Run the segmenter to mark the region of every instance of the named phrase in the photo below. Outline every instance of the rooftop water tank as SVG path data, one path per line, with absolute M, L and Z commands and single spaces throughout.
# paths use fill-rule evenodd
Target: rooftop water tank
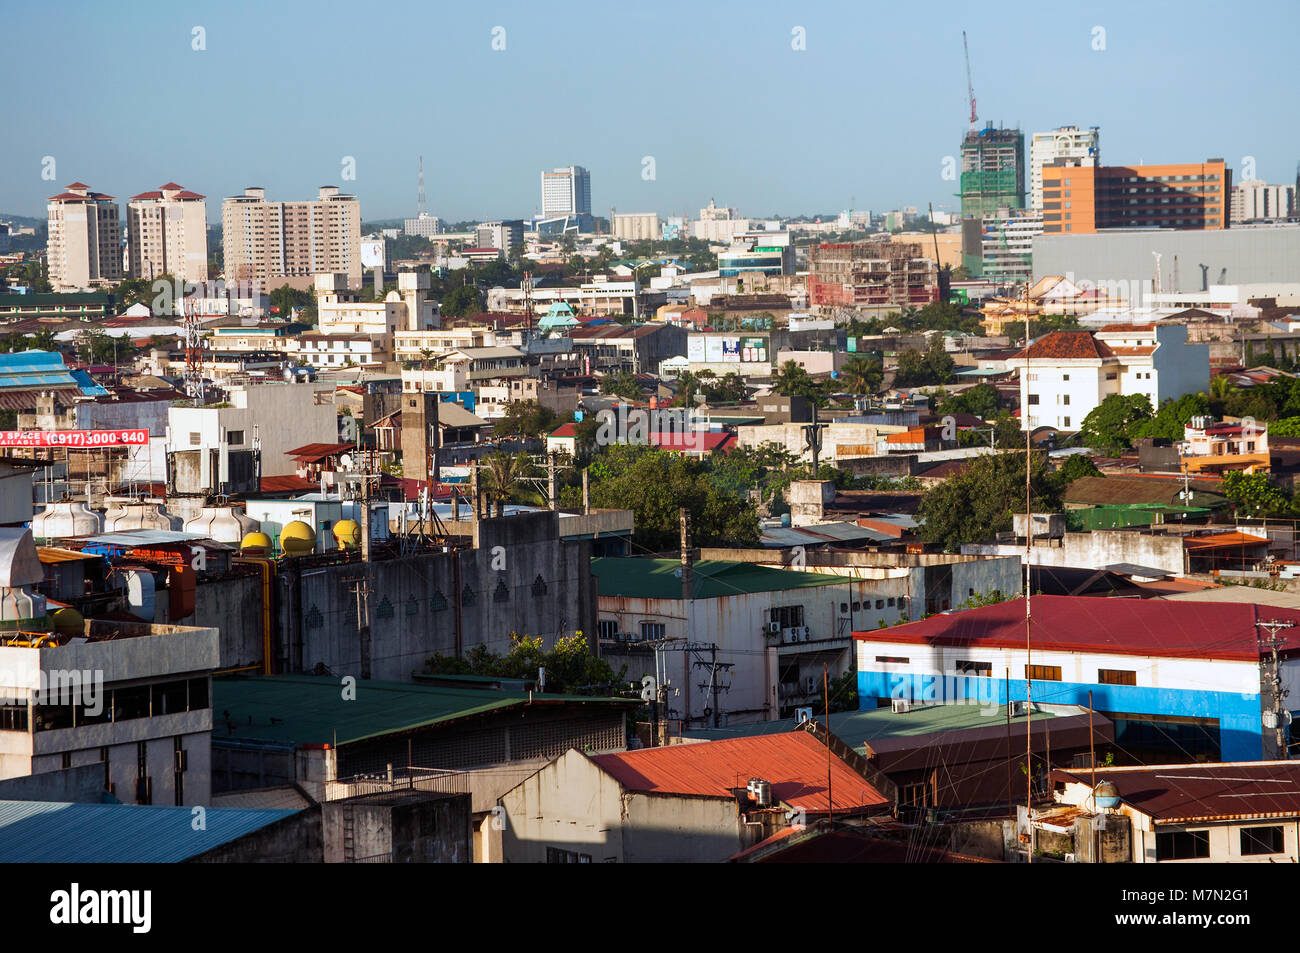
M 263 556 L 269 554 L 272 548 L 272 540 L 267 534 L 260 531 L 256 531 L 247 534 L 240 543 L 240 550 L 242 554 L 249 556 Z
M 243 506 L 235 504 L 219 504 L 203 507 L 198 515 L 185 522 L 184 531 L 192 533 L 201 533 L 215 541 L 232 544 L 239 544 L 246 535 L 260 530 L 260 522 L 247 515 Z
M 334 534 L 340 549 L 348 550 L 358 548 L 361 543 L 361 528 L 356 521 L 349 519 L 344 519 L 337 522 L 334 527 Z
M 1111 781 L 1103 780 L 1097 784 L 1093 791 L 1093 799 L 1096 808 L 1102 810 L 1115 808 L 1119 805 L 1121 798 L 1117 787 Z
M 106 513 L 104 519 L 105 532 L 115 532 L 133 530 L 164 530 L 169 531 L 175 529 L 173 519 L 163 511 L 160 504 L 143 500 L 120 503 Z
M 314 550 L 316 538 L 313 530 L 308 524 L 295 519 L 284 526 L 280 536 L 280 547 L 286 555 L 297 556 L 308 554 Z
M 32 518 L 31 528 L 33 537 L 39 540 L 53 540 L 73 537 L 98 535 L 101 531 L 102 523 L 100 516 L 89 508 L 84 502 L 66 499 L 60 501 L 47 503 L 44 511 Z

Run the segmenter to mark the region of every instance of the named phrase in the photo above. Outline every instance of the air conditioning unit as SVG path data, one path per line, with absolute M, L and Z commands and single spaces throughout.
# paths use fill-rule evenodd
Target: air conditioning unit
M 779 634 L 781 631 L 781 624 L 777 621 L 772 621 L 768 623 L 768 632 L 772 634 Z
M 808 627 L 804 626 L 793 627 L 793 630 L 798 636 L 801 641 L 807 641 L 809 637 Z
M 628 633 L 623 632 L 619 632 L 615 634 L 616 641 L 626 642 L 628 639 Z
M 807 693 L 811 694 L 815 692 L 817 687 L 816 680 L 814 676 L 807 676 L 805 684 Z
M 792 627 L 784 631 L 785 640 L 791 643 L 796 643 L 800 641 L 797 627 Z
M 812 720 L 813 715 L 813 711 L 812 707 L 800 707 L 796 709 L 795 719 L 797 724 L 801 724 Z
M 891 707 L 893 713 L 905 713 L 909 711 L 910 707 L 910 702 L 908 699 L 900 698 L 894 698 Z

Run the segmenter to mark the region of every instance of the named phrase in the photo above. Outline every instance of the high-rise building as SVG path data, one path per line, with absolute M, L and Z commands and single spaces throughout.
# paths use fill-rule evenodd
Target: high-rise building
M 293 202 L 267 202 L 263 187 L 245 188 L 244 195 L 227 198 L 222 207 L 223 247 L 226 281 L 276 280 L 282 278 L 309 278 L 318 274 L 347 274 L 350 286 L 359 286 L 363 272 L 360 248 L 360 204 L 354 196 L 341 194 L 336 186 L 322 186 L 317 200 Z
M 1231 189 L 1230 222 L 1234 224 L 1257 221 L 1271 221 L 1284 220 L 1297 214 L 1295 187 L 1290 185 L 1271 185 L 1259 180 L 1246 180 Z
M 589 172 L 581 166 L 572 166 L 541 173 L 541 218 L 551 218 L 569 216 L 591 216 L 591 193 Z
M 997 212 L 999 208 L 1024 209 L 1025 202 L 1024 136 L 1020 130 L 994 128 L 991 123 L 983 129 L 968 131 L 961 144 L 961 188 L 962 218 L 981 218 Z
M 50 282 L 55 291 L 68 291 L 120 282 L 123 274 L 123 260 L 119 208 L 112 196 L 91 191 L 84 183 L 74 182 L 63 192 L 50 198 L 48 202 L 48 231 L 47 252 Z
M 1058 159 L 1043 167 L 1043 233 L 1088 234 L 1111 228 L 1223 229 L 1229 226 L 1230 171 L 1221 157 L 1198 163 L 1109 167 L 1083 164 L 1078 159 Z
M 1034 133 L 1031 138 L 1030 149 L 1030 183 L 1029 208 L 1040 211 L 1042 207 L 1042 167 L 1058 159 L 1079 159 L 1081 165 L 1100 165 L 1099 127 L 1082 130 L 1076 125 L 1058 127 L 1051 131 Z
M 179 281 L 199 283 L 208 281 L 208 258 L 206 204 L 204 196 L 187 190 L 172 181 L 158 189 L 133 196 L 127 206 L 129 273 L 131 277 L 151 280 L 168 273 Z
M 524 247 L 524 225 L 522 220 L 507 220 L 482 223 L 476 227 L 476 244 L 478 248 L 499 248 L 508 259 L 513 251 L 517 247 L 522 254 Z
M 426 213 L 421 213 L 415 218 L 404 220 L 404 234 L 408 236 L 417 236 L 429 238 L 443 233 L 444 229 L 441 220 L 436 216 L 431 216 Z

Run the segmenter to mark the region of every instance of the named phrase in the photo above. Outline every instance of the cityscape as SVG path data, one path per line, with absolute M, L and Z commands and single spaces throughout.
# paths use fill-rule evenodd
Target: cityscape
M 1107 924 L 1248 927 L 1246 865 L 1300 860 L 1300 738 L 1291 729 L 1300 699 L 1300 127 L 1282 113 L 1210 117 L 1192 60 L 1149 122 L 1129 21 L 1118 7 L 1059 19 L 1064 80 L 1046 58 L 1027 66 L 993 20 L 947 9 L 912 68 L 892 95 L 943 96 L 941 109 L 884 107 L 870 148 L 838 141 L 832 121 L 885 94 L 886 68 L 800 74 L 834 26 L 760 4 L 694 104 L 675 87 L 611 90 L 633 62 L 563 63 L 548 88 L 491 65 L 560 52 L 530 14 L 379 10 L 369 34 L 331 38 L 321 57 L 394 31 L 366 69 L 409 56 L 400 21 L 482 49 L 420 67 L 436 84 L 418 92 L 397 71 L 359 100 L 305 102 L 290 51 L 262 90 L 285 115 L 278 144 L 179 128 L 169 143 L 65 113 L 62 86 L 11 109 L 0 212 L 0 862 L 85 871 L 35 906 L 53 924 L 121 923 L 149 933 L 147 906 L 115 908 L 88 883 L 101 864 L 691 864 L 850 863 L 951 865 L 962 886 L 964 865 L 1124 864 L 1095 894 Z M 208 108 L 240 108 L 249 91 L 224 48 L 254 14 L 178 14 L 146 35 L 178 85 L 156 107 L 203 88 Z M 634 13 L 609 12 L 623 49 L 665 69 L 699 53 L 682 9 L 680 50 Z M 1192 895 L 1127 872 L 1200 863 L 1237 865 Z M 0 43 L 19 68 L 51 44 L 58 11 L 6 13 L 35 52 Z M 787 189 L 766 154 L 797 151 L 804 175 Z M 666 109 L 700 152 L 655 139 Z M 810 102 L 797 133 L 772 118 L 799 98 Z M 1222 28 L 1235 56 L 1249 44 L 1237 21 Z M 742 8 L 701 11 L 710 31 Z M 881 173 L 883 150 L 916 173 Z M 1111 54 L 1097 80 L 1076 64 Z M 71 34 L 113 24 L 105 9 Z M 1294 35 L 1295 10 L 1269 12 Z M 318 162 L 306 125 L 322 127 Z

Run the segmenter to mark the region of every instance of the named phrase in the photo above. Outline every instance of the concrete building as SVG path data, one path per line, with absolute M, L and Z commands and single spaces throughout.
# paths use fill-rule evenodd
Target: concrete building
M 481 223 L 476 229 L 476 244 L 481 248 L 499 248 L 506 258 L 512 257 L 512 252 L 517 251 L 522 254 L 525 249 L 524 236 L 524 224 L 522 220 L 507 220 Z
M 1085 331 L 1057 331 L 1044 336 L 1007 361 L 1007 369 L 1019 371 L 1022 430 L 1044 426 L 1064 430 L 1078 430 L 1086 416 L 1110 395 L 1145 396 L 1155 410 L 1166 400 L 1206 390 L 1209 385 L 1209 345 L 1188 343 L 1186 324 L 1153 324 L 1149 325 L 1108 325 L 1095 334 Z
M 129 277 L 151 280 L 167 273 L 180 282 L 201 283 L 208 281 L 208 255 L 206 202 L 204 197 L 170 181 L 158 189 L 133 196 L 127 206 Z
M 1128 757 L 1157 762 L 1168 760 L 1256 760 L 1277 757 L 1267 650 L 1261 648 L 1259 621 L 1276 618 L 1294 625 L 1300 622 L 1300 613 L 1282 608 L 1191 601 L 1129 600 L 1120 614 L 1108 599 L 1038 595 L 1032 600 L 1032 659 L 1026 656 L 1026 610 L 1020 599 L 869 632 L 855 632 L 860 707 L 872 708 L 898 700 L 970 704 L 977 698 L 1002 704 L 1026 699 L 1026 679 L 1033 680 L 1033 699 L 1058 704 L 1089 705 L 1106 715 L 1115 725 L 1115 742 Z M 1300 685 L 1300 659 L 1282 658 L 1282 688 Z
M 400 331 L 417 332 L 438 328 L 439 322 L 438 305 L 427 298 L 431 280 L 428 271 L 398 273 L 398 290 L 388 292 L 383 301 L 362 302 L 358 293 L 349 290 L 345 274 L 319 274 L 315 276 L 314 291 L 317 301 L 318 328 L 321 334 L 364 334 L 386 339 L 383 343 L 391 353 L 393 335 Z
M 892 787 L 858 756 L 841 744 L 839 757 L 829 757 L 826 743 L 805 730 L 778 735 L 678 745 L 594 757 L 572 749 L 500 798 L 505 815 L 501 854 L 507 863 L 719 863 L 778 832 L 823 816 L 859 817 L 892 814 Z M 746 786 L 756 777 L 764 783 L 752 795 Z
M 202 459 L 212 452 L 228 457 L 231 451 L 260 448 L 261 476 L 277 476 L 295 473 L 296 465 L 288 451 L 310 443 L 337 444 L 337 423 L 333 386 L 304 383 L 264 383 L 230 386 L 224 406 L 170 407 L 167 431 L 167 452 L 171 454 L 197 452 Z M 214 483 L 211 492 L 219 492 Z
M 1130 166 L 1102 166 L 1088 163 L 1086 159 L 1060 158 L 1042 168 L 1044 233 L 1088 234 L 1112 228 L 1228 229 L 1231 171 L 1221 157 L 1198 163 Z
M 404 234 L 408 236 L 415 236 L 431 238 L 444 232 L 443 222 L 437 216 L 431 216 L 426 213 L 420 213 L 417 218 L 404 220 Z
M 47 256 L 50 282 L 55 292 L 75 291 L 119 282 L 123 275 L 122 237 L 119 209 L 112 196 L 92 191 L 84 183 L 74 182 L 61 193 L 50 198 L 47 205 L 48 221 Z
M 1077 125 L 1059 127 L 1053 131 L 1035 133 L 1031 136 L 1030 149 L 1030 191 L 1028 208 L 1041 212 L 1043 199 L 1042 168 L 1058 159 L 1076 159 L 1083 165 L 1100 165 L 1099 128 L 1095 126 L 1083 131 Z
M 795 271 L 795 250 L 788 232 L 747 232 L 736 236 L 728 250 L 720 253 L 718 257 L 720 277 L 745 279 L 756 275 L 793 275 Z
M 590 175 L 587 169 L 575 165 L 541 173 L 541 219 L 574 217 L 590 223 L 592 213 Z M 581 228 L 585 231 L 590 228 Z
M 657 213 L 617 213 L 611 209 L 611 234 L 616 239 L 632 241 L 660 241 L 662 234 L 660 220 Z
M 1132 308 L 1146 303 L 1156 289 L 1154 275 L 1160 273 L 1159 291 L 1164 294 L 1203 292 L 1220 285 L 1284 284 L 1296 281 L 1295 261 L 1300 260 L 1300 224 L 1258 228 L 1108 230 L 1092 234 L 1045 234 L 1033 239 L 1033 262 L 1035 279 L 1051 275 L 1064 276 L 1081 286 L 1106 289 L 1109 300 L 1125 301 Z
M 892 310 L 910 306 L 920 307 L 938 300 L 938 265 L 926 255 L 922 243 L 904 244 L 878 240 L 865 240 L 860 242 L 813 245 L 809 251 L 809 273 L 807 279 L 808 305 L 817 313 L 833 312 L 841 308 Z
M 1233 225 L 1258 221 L 1262 222 L 1285 220 L 1297 214 L 1295 185 L 1270 185 L 1260 180 L 1246 180 L 1232 188 L 1230 203 L 1230 220 Z
M 337 186 L 321 186 L 317 200 L 282 202 L 266 201 L 264 188 L 248 186 L 243 195 L 226 198 L 222 205 L 223 249 L 226 280 L 235 281 L 297 279 L 300 285 L 308 288 L 314 275 L 344 273 L 351 287 L 359 287 L 363 274 L 360 246 L 361 212 L 356 196 L 341 194 Z
M 981 219 L 997 213 L 1000 208 L 1023 209 L 1025 205 L 1024 134 L 1019 130 L 994 128 L 990 122 L 985 128 L 970 131 L 964 136 L 961 146 L 961 176 L 960 181 L 961 213 L 963 219 Z
M 1034 239 L 1043 233 L 1043 219 L 1040 211 L 1013 211 L 1002 209 L 997 213 L 982 219 L 982 235 L 980 276 L 990 280 L 1023 282 L 1030 278 L 1032 271 L 1032 251 Z

